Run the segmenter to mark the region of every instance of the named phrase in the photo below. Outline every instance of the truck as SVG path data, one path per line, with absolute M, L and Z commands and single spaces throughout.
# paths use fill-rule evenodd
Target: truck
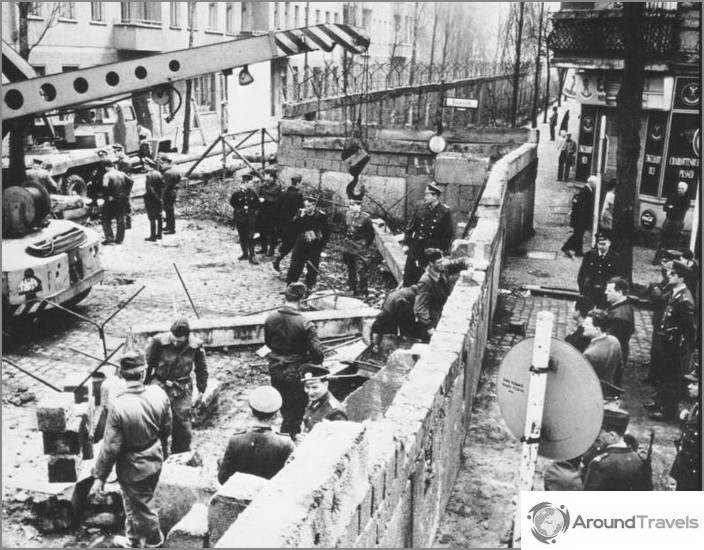
M 73 119 L 65 118 L 58 133 L 66 149 L 60 152 L 50 152 L 54 175 L 61 176 L 63 192 L 80 194 L 84 188 L 87 167 L 97 162 L 97 148 L 115 138 L 130 152 L 134 143 L 116 135 L 120 118 L 126 128 L 137 120 L 127 98 L 132 94 L 148 92 L 160 100 L 169 95 L 172 82 L 220 72 L 228 74 L 235 68 L 317 50 L 331 51 L 337 44 L 352 54 L 365 53 L 370 41 L 361 29 L 339 24 L 322 24 L 309 27 L 261 34 L 203 46 L 175 51 L 52 75 L 37 77 L 32 68 L 6 41 L 2 43 L 3 65 L 2 99 L 3 139 L 8 132 L 16 132 L 6 169 L 3 165 L 3 217 L 2 252 L 3 332 L 15 317 L 38 314 L 52 303 L 68 305 L 79 303 L 104 276 L 100 261 L 100 238 L 97 232 L 69 220 L 54 219 L 52 215 L 52 199 L 41 185 L 26 181 L 12 181 L 22 172 L 12 163 L 27 162 L 12 150 L 18 142 L 19 128 L 29 126 L 33 117 L 74 110 Z M 57 133 L 46 130 L 46 138 Z M 96 146 L 81 150 L 80 145 Z

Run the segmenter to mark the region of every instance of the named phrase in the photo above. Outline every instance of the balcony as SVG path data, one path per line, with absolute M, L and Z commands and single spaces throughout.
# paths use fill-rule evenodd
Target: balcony
M 554 53 L 556 63 L 571 58 L 597 58 L 607 60 L 623 60 L 624 40 L 623 27 L 626 23 L 621 9 L 604 9 L 602 10 L 561 10 L 553 15 L 553 30 L 548 37 L 548 46 Z M 646 62 L 650 63 L 674 60 L 678 50 L 680 21 L 678 12 L 660 9 L 646 9 L 644 13 L 643 40 L 643 50 Z
M 113 29 L 113 33 L 114 47 L 119 50 L 124 50 L 148 52 L 159 52 L 164 50 L 164 33 L 161 22 L 152 20 L 123 19 L 114 22 Z

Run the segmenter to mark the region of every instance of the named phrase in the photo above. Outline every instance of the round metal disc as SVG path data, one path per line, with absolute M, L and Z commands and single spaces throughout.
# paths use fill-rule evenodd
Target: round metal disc
M 551 338 L 550 355 L 540 441 L 538 451 L 541 456 L 555 460 L 562 460 L 576 457 L 585 452 L 595 440 L 599 432 L 603 416 L 603 398 L 600 383 L 592 367 L 585 357 L 571 345 L 556 338 Z M 524 436 L 528 385 L 535 338 L 527 338 L 510 349 L 500 365 L 497 383 L 497 397 L 502 416 L 512 434 L 520 439 Z

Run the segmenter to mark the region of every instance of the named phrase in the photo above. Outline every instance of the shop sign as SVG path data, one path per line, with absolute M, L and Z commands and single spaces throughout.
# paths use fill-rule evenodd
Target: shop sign
M 700 175 L 700 160 L 696 153 L 695 142 L 695 135 L 701 124 L 699 113 L 672 113 L 663 188 L 663 197 L 668 197 L 675 193 L 678 181 L 685 181 L 688 185 L 690 190 L 696 189 L 696 185 Z
M 648 118 L 644 148 L 644 154 L 641 175 L 640 193 L 651 196 L 657 197 L 658 193 L 662 169 L 662 165 L 667 123 L 667 113 L 651 112 Z

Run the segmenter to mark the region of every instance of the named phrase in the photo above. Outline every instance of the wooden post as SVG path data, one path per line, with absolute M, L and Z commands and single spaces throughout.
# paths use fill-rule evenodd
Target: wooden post
M 533 481 L 538 455 L 538 448 L 540 439 L 549 360 L 553 321 L 553 313 L 546 311 L 540 311 L 537 316 L 535 337 L 531 370 L 528 387 L 527 405 L 520 471 L 520 480 L 517 495 L 513 529 L 513 548 L 521 547 L 521 508 L 520 503 L 521 491 L 531 491 L 533 487 Z

